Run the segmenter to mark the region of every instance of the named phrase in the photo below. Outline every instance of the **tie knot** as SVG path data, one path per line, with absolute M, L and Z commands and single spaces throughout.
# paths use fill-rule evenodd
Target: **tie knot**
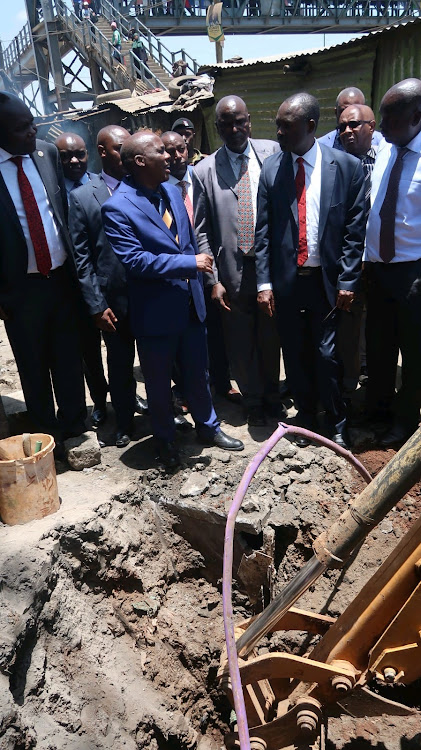
M 298 165 L 302 165 L 304 162 L 304 161 L 303 157 L 299 156 L 296 161 L 297 161 Z
M 397 159 L 402 159 L 409 150 L 407 147 L 398 147 L 397 152 Z
M 11 161 L 19 168 L 22 164 L 22 155 L 17 155 L 12 157 L 11 156 L 10 161 Z

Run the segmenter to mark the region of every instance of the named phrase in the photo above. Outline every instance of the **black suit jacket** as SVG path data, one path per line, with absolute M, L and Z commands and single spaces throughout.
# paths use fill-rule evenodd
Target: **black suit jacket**
M 365 229 L 364 176 L 360 160 L 344 152 L 320 145 L 322 156 L 320 210 L 319 217 L 319 246 L 324 285 L 330 304 L 335 307 L 337 290 L 357 291 L 359 284 Z M 255 239 L 257 284 L 271 283 L 275 295 L 284 298 L 294 298 L 297 279 L 298 212 L 292 160 L 291 154 L 281 152 L 264 160 L 259 184 L 257 222 Z
M 13 202 L 0 173 L 0 221 L 1 233 L 0 266 L 0 305 L 8 309 L 20 303 L 22 290 L 22 283 L 27 274 L 28 258 L 28 252 L 25 237 Z M 59 228 L 64 245 L 70 259 L 69 264 L 76 278 L 76 271 L 71 252 L 71 245 L 67 227 L 67 197 L 59 154 L 55 146 L 46 142 L 37 140 L 36 149 L 31 157 L 40 175 L 46 190 L 51 205 L 55 220 Z
M 128 315 L 128 295 L 126 277 L 124 266 L 115 254 L 104 232 L 101 211 L 101 207 L 110 196 L 107 186 L 101 176 L 92 174 L 89 182 L 70 193 L 69 202 L 69 228 L 78 276 L 83 296 L 91 315 L 101 312 L 110 307 L 118 318 Z

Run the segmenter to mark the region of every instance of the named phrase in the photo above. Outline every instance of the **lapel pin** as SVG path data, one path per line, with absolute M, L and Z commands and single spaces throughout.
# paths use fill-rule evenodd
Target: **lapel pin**
M 44 155 L 43 151 L 39 150 L 37 153 L 37 154 L 39 157 L 43 157 Z

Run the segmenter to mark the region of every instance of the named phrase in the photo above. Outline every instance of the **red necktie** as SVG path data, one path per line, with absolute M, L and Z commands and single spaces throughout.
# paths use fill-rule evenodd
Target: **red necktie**
M 306 197 L 305 176 L 304 161 L 302 157 L 298 157 L 297 160 L 298 168 L 295 181 L 298 209 L 298 224 L 299 234 L 297 256 L 297 265 L 302 266 L 308 259 L 307 233 L 306 228 Z
M 10 159 L 16 164 L 18 170 L 17 177 L 23 204 L 27 219 L 30 236 L 33 244 L 36 262 L 38 270 L 41 274 L 48 276 L 52 265 L 51 258 L 43 224 L 40 213 L 30 182 L 23 169 L 22 162 L 22 156 L 18 155 Z
M 188 183 L 182 179 L 179 183 L 182 190 L 182 196 L 188 215 L 191 224 L 194 226 L 193 206 L 190 197 L 189 198 L 187 187 Z
M 408 150 L 405 146 L 397 149 L 397 157 L 390 174 L 387 188 L 384 200 L 379 213 L 381 221 L 379 247 L 379 253 L 381 258 L 384 263 L 388 263 L 395 257 L 395 224 L 399 185 L 403 167 L 403 159 Z

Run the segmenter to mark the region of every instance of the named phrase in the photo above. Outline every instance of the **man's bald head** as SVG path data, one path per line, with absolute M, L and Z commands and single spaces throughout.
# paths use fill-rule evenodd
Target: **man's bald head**
M 371 146 L 373 133 L 375 128 L 375 119 L 373 111 L 366 105 L 351 105 L 341 113 L 338 124 L 341 142 L 344 148 L 347 152 L 360 157 L 366 155 Z
M 37 129 L 34 123 L 34 118 L 30 110 L 19 97 L 7 92 L 0 92 L 0 147 L 9 153 L 15 155 L 31 154 L 36 149 L 36 135 Z
M 126 171 L 122 163 L 120 154 L 123 143 L 130 137 L 130 133 L 123 127 L 116 125 L 111 125 L 103 128 L 98 132 L 97 139 L 97 143 L 98 153 L 102 162 L 102 168 L 105 173 L 113 177 L 117 180 L 121 181 L 125 175 Z
M 353 105 L 365 105 L 365 97 L 363 92 L 359 88 L 355 87 L 345 87 L 338 95 L 336 101 L 335 111 L 337 122 L 339 122 L 339 117 L 346 107 Z
M 155 191 L 159 184 L 169 179 L 168 178 L 170 173 L 169 166 L 169 156 L 165 149 L 162 139 L 150 130 L 143 130 L 138 132 L 126 139 L 121 149 L 121 158 L 125 171 L 132 176 L 136 184 Z
M 84 139 L 79 134 L 69 132 L 61 135 L 56 139 L 55 144 L 59 152 L 64 174 L 67 179 L 77 182 L 87 172 L 88 158 L 88 153 Z
M 215 110 L 216 118 L 215 124 L 219 135 L 227 147 L 232 151 L 236 153 L 242 153 L 247 146 L 251 131 L 250 116 L 246 105 L 243 99 L 235 95 L 229 95 L 222 98 L 218 103 Z
M 380 127 L 386 140 L 400 147 L 407 145 L 421 130 L 421 80 L 416 78 L 408 78 L 392 86 L 385 94 L 380 105 L 381 120 Z

